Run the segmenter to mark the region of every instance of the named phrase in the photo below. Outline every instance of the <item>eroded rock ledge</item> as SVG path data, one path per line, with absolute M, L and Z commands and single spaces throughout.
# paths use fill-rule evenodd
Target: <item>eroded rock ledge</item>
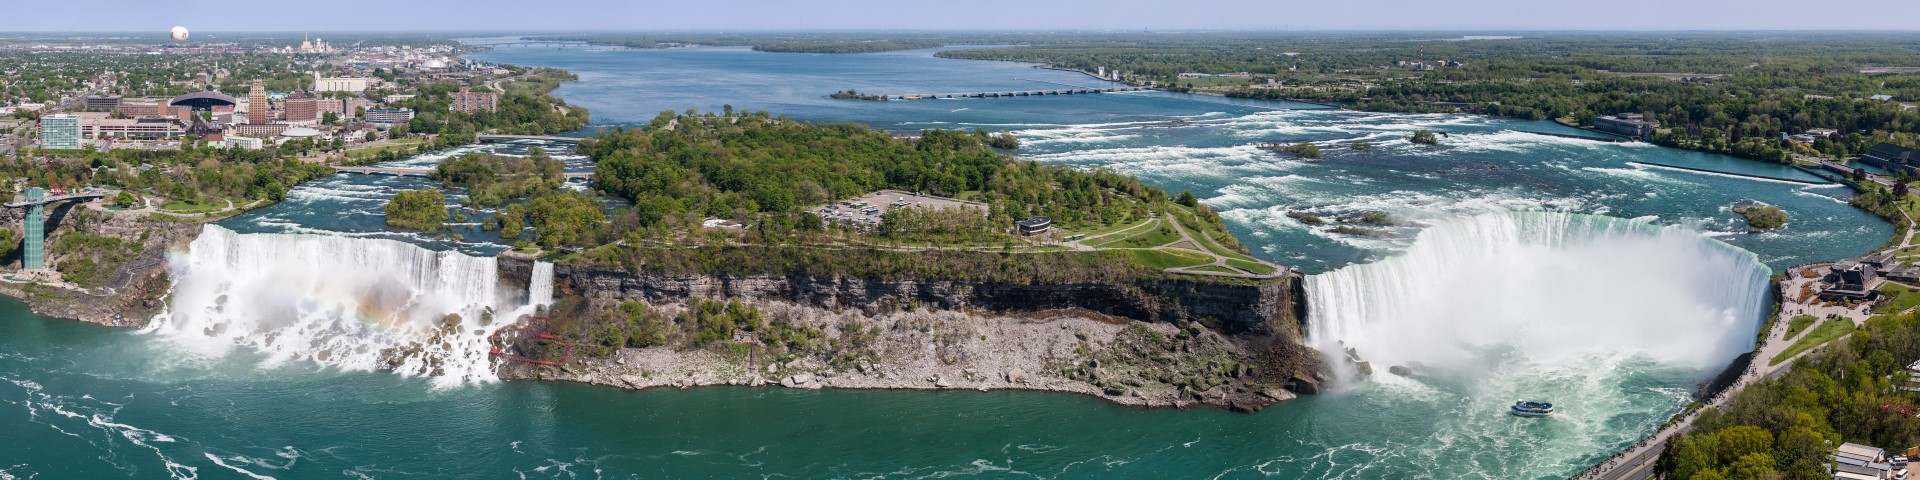
M 627 388 L 732 385 L 870 389 L 1024 389 L 1083 393 L 1127 405 L 1181 407 L 1200 404 L 1250 411 L 1318 389 L 1323 378 L 1316 355 L 1301 344 L 1296 277 L 1257 282 L 1147 280 L 1132 284 L 1011 285 L 941 281 L 879 281 L 833 277 L 641 275 L 559 265 L 555 271 L 554 330 L 573 339 L 601 329 L 639 329 L 647 321 L 690 321 L 689 309 L 711 299 L 731 299 L 757 310 L 758 336 L 694 344 L 669 325 L 663 346 L 584 345 L 564 368 L 517 362 L 502 368 L 504 378 L 570 381 Z M 507 347 L 535 358 L 559 357 L 562 344 L 523 335 Z M 511 284 L 529 278 L 531 261 L 502 258 L 502 276 Z M 649 320 L 636 320 L 622 305 L 645 303 Z

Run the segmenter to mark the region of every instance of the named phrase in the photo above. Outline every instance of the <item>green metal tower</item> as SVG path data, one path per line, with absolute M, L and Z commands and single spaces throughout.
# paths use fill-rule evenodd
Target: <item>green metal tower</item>
M 24 233 L 23 270 L 40 270 L 46 268 L 44 251 L 45 227 L 45 219 L 44 204 L 36 203 L 42 201 L 45 196 L 45 190 L 39 187 L 30 187 L 25 190 L 25 201 L 30 203 L 24 223 Z

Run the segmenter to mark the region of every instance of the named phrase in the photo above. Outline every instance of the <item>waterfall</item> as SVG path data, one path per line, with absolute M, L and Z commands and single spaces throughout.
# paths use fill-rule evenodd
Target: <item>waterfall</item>
M 1590 215 L 1511 211 L 1449 220 L 1423 231 L 1403 254 L 1371 264 L 1356 265 L 1308 278 L 1309 341 L 1332 359 L 1344 358 L 1349 347 L 1380 371 L 1391 365 L 1426 365 L 1438 370 L 1472 371 L 1478 378 L 1491 378 L 1500 372 L 1595 369 L 1632 359 L 1699 371 L 1717 369 L 1751 348 L 1767 308 L 1768 269 L 1753 254 L 1682 227 L 1658 227 L 1645 222 Z
M 294 234 L 241 234 L 209 223 L 184 255 L 174 255 L 168 268 L 174 283 L 167 307 L 143 330 L 214 355 L 239 345 L 266 354 L 268 363 L 303 360 L 350 370 L 391 370 L 404 375 L 432 376 L 442 386 L 495 380 L 488 336 L 533 310 L 531 303 L 552 301 L 552 265 L 539 261 L 527 292 L 514 292 L 500 285 L 495 259 L 427 249 L 394 240 Z
M 536 260 L 529 283 L 528 305 L 551 306 L 554 300 L 553 293 L 553 263 Z

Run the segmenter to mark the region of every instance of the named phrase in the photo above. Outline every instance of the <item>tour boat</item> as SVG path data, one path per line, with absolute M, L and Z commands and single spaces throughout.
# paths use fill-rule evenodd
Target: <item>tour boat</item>
M 1554 409 L 1553 405 L 1547 402 L 1533 401 L 1527 401 L 1523 400 L 1515 403 L 1511 408 L 1511 414 L 1524 417 L 1544 417 L 1553 413 Z

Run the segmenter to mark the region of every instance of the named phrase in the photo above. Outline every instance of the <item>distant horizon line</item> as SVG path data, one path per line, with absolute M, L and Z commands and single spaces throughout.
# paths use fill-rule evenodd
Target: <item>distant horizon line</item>
M 353 29 L 329 30 L 195 30 L 195 34 L 286 34 L 290 35 L 332 33 L 365 34 L 551 34 L 580 33 L 624 34 L 755 34 L 801 33 L 935 33 L 945 34 L 968 33 L 1001 34 L 1094 34 L 1132 33 L 1143 34 L 1259 33 L 1265 34 L 1280 33 L 1534 33 L 1539 34 L 1572 33 L 1920 33 L 1919 29 L 1754 28 L 1693 28 L 1689 29 L 1653 28 L 1534 29 L 1514 28 L 1463 28 L 1436 29 L 1354 28 L 1288 28 L 1284 29 L 1214 28 L 1166 28 L 1160 29 L 1068 28 L 982 29 L 884 29 L 838 28 L 730 29 L 686 29 L 664 30 L 636 29 L 455 29 L 433 30 Z M 83 35 L 127 34 L 164 36 L 170 25 L 148 30 L 0 30 L 0 35 L 78 36 Z

